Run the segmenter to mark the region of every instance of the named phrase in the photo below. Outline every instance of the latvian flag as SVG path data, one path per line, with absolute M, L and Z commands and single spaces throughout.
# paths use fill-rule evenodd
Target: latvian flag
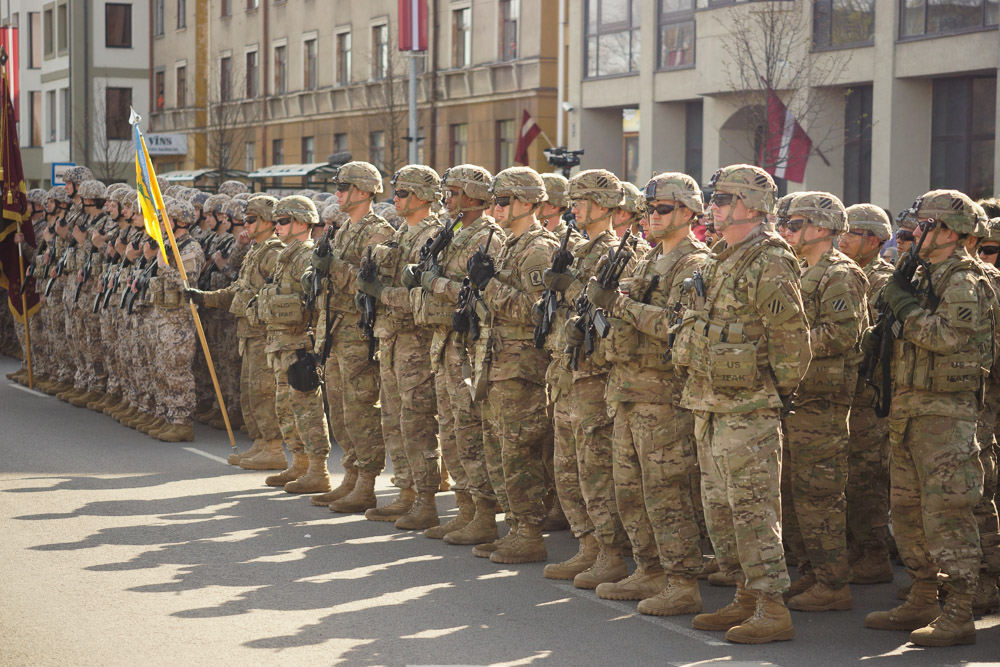
M 773 90 L 769 89 L 767 114 L 768 132 L 767 140 L 762 148 L 761 163 L 764 169 L 777 178 L 782 178 L 788 181 L 799 183 L 803 182 L 807 161 L 812 149 L 812 142 L 793 115 Z

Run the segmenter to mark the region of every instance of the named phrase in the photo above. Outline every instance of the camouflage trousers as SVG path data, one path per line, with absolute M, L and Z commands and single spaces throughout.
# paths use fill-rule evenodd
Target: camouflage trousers
M 231 418 L 242 412 L 241 385 L 241 370 L 242 366 L 236 331 L 236 316 L 226 311 L 217 312 L 216 323 L 217 330 L 216 334 L 217 346 L 210 348 L 215 366 L 220 387 L 227 410 Z
M 580 482 L 580 458 L 577 451 L 577 443 L 574 433 L 568 392 L 562 391 L 552 405 L 553 441 L 553 474 L 558 500 L 574 537 L 579 538 L 594 531 L 594 525 L 588 513 Z
M 980 446 L 979 459 L 984 471 L 983 495 L 973 508 L 980 535 L 982 555 L 981 571 L 993 575 L 1000 575 L 1000 521 L 995 498 L 998 482 L 997 453 L 997 444 L 994 433 L 997 417 L 997 396 L 988 394 L 985 408 L 980 412 L 977 428 L 977 441 Z
M 275 403 L 278 422 L 285 444 L 293 454 L 299 453 L 326 458 L 330 450 L 329 434 L 322 393 L 322 385 L 309 392 L 298 391 L 289 385 L 287 379 L 288 368 L 298 359 L 297 350 L 279 350 L 268 355 L 275 381 Z
M 701 503 L 695 504 L 697 488 L 693 483 L 699 475 L 694 438 L 694 418 L 692 414 L 669 403 L 622 403 L 613 407 L 614 417 L 614 477 L 618 508 L 633 549 L 633 557 L 639 567 L 648 568 L 661 564 L 667 574 L 687 578 L 695 578 L 702 567 L 699 526 L 696 517 Z
M 973 508 L 982 495 L 983 477 L 974 422 L 940 416 L 902 417 L 889 415 L 890 438 L 891 510 L 895 537 L 901 557 L 914 580 L 935 580 L 940 572 L 948 576 L 947 584 L 960 590 L 973 588 L 977 583 L 982 553 Z
M 781 474 L 781 424 L 777 409 L 763 409 L 749 412 L 729 413 L 694 412 L 694 429 L 702 478 L 702 493 L 707 528 L 720 570 L 726 574 L 743 578 L 748 589 L 768 593 L 782 593 L 790 586 L 781 538 L 781 503 L 779 482 Z
M 435 416 L 437 401 L 429 354 L 431 334 L 425 328 L 399 333 L 379 340 L 379 355 L 381 386 L 380 397 L 383 438 L 394 468 L 396 486 L 400 488 L 414 488 L 419 492 L 437 492 L 440 482 L 439 453 L 437 439 L 437 423 Z
M 339 339 L 335 337 L 325 367 L 325 386 L 331 432 L 343 451 L 341 463 L 345 470 L 357 469 L 378 475 L 385 467 L 386 448 L 383 436 L 378 406 L 380 381 L 378 362 L 368 360 L 368 340 Z
M 545 477 L 542 454 L 546 439 L 551 438 L 551 426 L 547 417 L 544 386 L 519 378 L 491 381 L 488 388 L 487 401 L 483 408 L 485 454 L 490 480 L 502 509 L 520 522 L 531 525 L 541 525 L 547 515 L 545 504 Z
M 441 452 L 454 483 L 453 488 L 458 491 L 465 491 L 476 497 L 494 501 L 495 497 L 486 467 L 483 439 L 482 417 L 480 405 L 472 400 L 472 395 L 464 380 L 462 372 L 463 361 L 458 350 L 447 337 L 441 341 L 440 359 L 435 365 L 435 380 Z
M 68 283 L 66 278 L 60 278 L 54 285 L 46 303 L 51 307 L 51 338 L 54 343 L 52 347 L 55 373 L 55 379 L 61 383 L 67 382 L 72 383 L 76 365 L 72 345 L 70 338 L 65 304 L 63 298 L 65 287 Z
M 124 376 L 121 370 L 119 355 L 122 344 L 123 325 L 120 311 L 109 303 L 108 309 L 99 309 L 101 338 L 104 348 L 104 356 L 103 361 L 106 380 L 106 386 L 105 391 L 109 394 L 117 396 L 121 394 L 121 388 Z
M 891 538 L 889 531 L 889 448 L 888 423 L 886 419 L 877 417 L 873 407 L 856 400 L 851 409 L 849 421 L 848 482 L 846 492 L 848 541 L 859 557 L 865 553 L 886 554 Z
M 243 351 L 240 372 L 240 405 L 244 421 L 246 423 L 249 436 L 255 441 L 269 441 L 280 440 L 282 436 L 276 412 L 275 387 L 275 379 L 273 371 L 267 366 L 266 339 L 263 335 L 244 339 L 239 343 Z
M 155 306 L 146 313 L 152 316 L 156 324 L 155 349 L 156 368 L 154 372 L 155 382 L 153 397 L 156 414 L 168 423 L 188 426 L 193 424 L 194 400 L 194 371 L 195 349 L 199 345 L 190 307 L 185 306 L 173 307 Z
M 51 345 L 51 304 L 46 300 L 30 320 L 30 326 L 33 372 L 35 376 L 41 376 L 54 377 L 53 356 Z
M 799 558 L 799 573 L 812 572 L 820 582 L 835 590 L 849 583 L 851 572 L 847 556 L 846 531 L 846 498 L 849 407 L 812 395 L 796 404 L 795 412 L 785 417 L 784 465 L 782 471 L 782 514 L 784 526 L 783 536 L 789 550 Z

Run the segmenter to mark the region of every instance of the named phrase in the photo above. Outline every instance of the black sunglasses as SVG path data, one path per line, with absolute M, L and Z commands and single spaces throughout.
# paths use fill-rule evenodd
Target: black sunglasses
M 915 238 L 912 232 L 907 230 L 901 230 L 897 232 L 896 237 L 897 241 L 910 242 L 914 242 Z
M 1000 246 L 980 246 L 977 250 L 978 254 L 982 255 L 986 255 L 990 256 L 995 255 L 1000 251 Z
M 658 204 L 656 205 L 649 205 L 649 213 L 655 212 L 659 215 L 668 215 L 672 213 L 677 209 L 677 205 L 669 204 Z
M 779 220 L 776 224 L 776 228 L 781 229 L 786 229 L 791 232 L 795 233 L 800 231 L 803 227 L 806 221 L 800 220 L 791 221 L 787 220 Z
M 291 224 L 293 218 L 287 217 L 283 218 L 278 218 L 274 221 L 276 225 L 280 225 L 282 226 L 286 225 Z
M 394 198 L 405 199 L 410 196 L 410 191 L 399 189 L 395 189 L 394 192 Z
M 512 196 L 504 196 L 494 197 L 493 202 L 495 206 L 503 207 L 507 207 L 511 205 Z
M 724 193 L 716 192 L 711 196 L 710 203 L 720 207 L 730 205 L 733 201 L 736 195 L 731 193 Z
M 336 188 L 338 192 L 342 192 L 343 193 L 348 191 L 352 187 L 352 183 L 338 183 Z

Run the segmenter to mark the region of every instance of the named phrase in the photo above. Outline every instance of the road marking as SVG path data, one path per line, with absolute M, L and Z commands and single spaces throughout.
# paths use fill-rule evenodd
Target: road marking
M 200 455 L 207 458 L 224 464 L 229 465 L 227 460 L 217 456 L 200 450 L 196 448 L 190 447 L 183 447 L 184 450 Z
M 663 617 L 658 617 L 639 614 L 634 607 L 615 601 L 602 599 L 591 593 L 577 588 L 568 584 L 551 584 L 556 588 L 625 613 L 640 620 L 656 625 L 709 646 L 731 646 L 727 643 L 713 639 L 705 633 L 682 625 Z
M 9 383 L 9 386 L 25 392 L 31 394 L 45 398 L 47 398 L 49 395 L 26 387 L 16 383 Z

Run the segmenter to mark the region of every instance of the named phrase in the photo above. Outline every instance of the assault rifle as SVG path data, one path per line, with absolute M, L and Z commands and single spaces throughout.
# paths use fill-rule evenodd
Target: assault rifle
M 320 293 L 323 279 L 328 276 L 322 274 L 314 268 L 312 274 L 311 288 L 307 290 L 304 296 L 304 302 L 307 310 L 312 310 Z M 331 253 L 331 242 L 337 229 L 335 223 L 331 222 L 324 234 L 316 244 L 314 253 L 320 257 L 328 257 Z
M 46 285 L 44 292 L 45 296 L 49 297 L 56 279 L 65 273 L 66 265 L 69 259 L 75 251 L 77 243 L 76 239 L 71 237 L 68 242 L 67 246 L 58 260 L 55 265 L 56 277 L 50 277 Z
M 78 301 L 82 289 L 84 285 L 90 278 L 92 271 L 93 255 L 98 252 L 96 248 L 92 247 L 81 270 L 81 279 L 77 284 L 74 294 L 74 304 Z
M 453 225 L 443 227 L 434 237 L 427 240 L 421 248 L 419 252 L 419 261 L 417 267 L 417 273 L 418 277 L 424 271 L 431 270 L 438 266 L 438 259 L 440 255 L 450 244 L 454 237 L 455 229 L 462 224 L 463 214 L 459 213 Z
M 368 362 L 374 362 L 375 351 L 377 340 L 374 329 L 376 314 L 376 302 L 373 296 L 361 292 L 357 293 L 363 308 L 362 315 L 359 321 L 359 326 L 369 343 L 368 348 Z M 366 254 L 360 266 L 359 280 L 369 281 L 377 278 L 377 268 L 372 255 L 372 245 L 366 247 Z
M 560 295 L 552 289 L 545 289 L 542 294 L 542 320 L 534 329 L 534 344 L 536 348 L 542 349 L 546 339 L 551 330 L 552 325 L 557 313 Z M 565 272 L 573 260 L 572 254 L 568 249 L 568 243 L 574 229 L 574 225 L 569 224 L 559 248 L 552 258 L 551 271 L 559 273 Z
M 155 258 L 147 261 L 145 265 L 139 264 L 143 268 L 138 277 L 134 279 L 131 289 L 127 291 L 126 306 L 128 314 L 133 313 L 134 304 L 136 299 L 144 299 L 148 291 L 150 279 L 156 276 L 158 263 Z
M 212 289 L 210 284 L 212 275 L 220 269 L 214 262 L 214 257 L 209 257 L 208 260 L 210 262 L 207 268 L 198 280 L 198 288 L 205 291 Z M 221 243 L 217 249 L 224 259 L 228 259 L 234 246 L 236 240 L 236 236 L 231 236 Z
M 481 333 L 481 325 L 476 308 L 477 302 L 481 301 L 482 297 L 480 288 L 472 282 L 470 278 L 466 276 L 459 291 L 457 307 L 453 314 L 452 321 L 452 329 L 459 333 L 467 333 L 472 342 L 478 340 Z M 486 241 L 485 245 L 480 245 L 467 264 L 471 265 L 475 256 L 487 257 L 494 233 L 494 229 L 491 229 Z
M 668 363 L 672 355 L 672 348 L 676 339 L 677 331 L 683 320 L 683 296 L 693 291 L 700 297 L 704 298 L 706 294 L 703 276 L 700 270 L 695 270 L 691 278 L 687 278 L 682 282 L 680 298 L 674 305 L 672 310 L 667 343 L 667 349 L 662 356 L 663 363 Z

